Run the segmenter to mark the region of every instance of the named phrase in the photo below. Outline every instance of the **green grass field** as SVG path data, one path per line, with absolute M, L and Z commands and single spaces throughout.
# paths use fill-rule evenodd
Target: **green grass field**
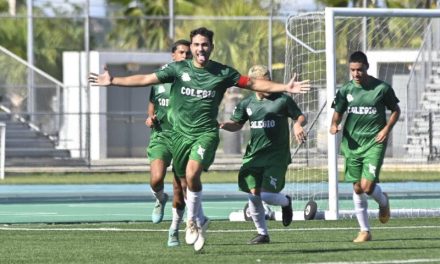
M 280 222 L 269 221 L 269 230 L 272 243 L 265 245 L 247 245 L 247 241 L 256 234 L 252 222 L 243 222 L 213 221 L 208 232 L 207 246 L 199 253 L 195 253 L 192 247 L 184 244 L 176 248 L 168 248 L 166 244 L 169 222 L 154 225 L 150 222 L 122 222 L 87 224 L 17 224 L 0 226 L 0 263 L 162 263 L 208 263 L 212 264 L 281 263 L 310 263 L 331 264 L 360 263 L 366 264 L 397 263 L 440 263 L 440 218 L 393 218 L 388 224 L 382 225 L 375 219 L 371 219 L 373 241 L 361 244 L 355 244 L 351 242 L 358 232 L 357 220 L 352 219 L 333 221 L 294 221 L 289 228 L 284 228 Z M 0 184 L 121 184 L 148 184 L 149 173 L 71 173 L 59 174 L 9 174 Z M 440 172 L 396 172 L 384 171 L 381 175 L 381 180 L 389 182 L 418 181 L 439 181 Z M 210 172 L 203 174 L 202 181 L 206 183 L 236 183 L 236 172 Z M 170 183 L 172 178 L 169 173 L 165 182 Z M 182 243 L 184 234 L 182 229 L 181 236 Z
M 151 223 L 113 223 L 58 225 L 9 225 L 0 227 L 0 249 L 1 263 L 179 263 L 225 263 L 357 263 L 440 263 L 440 218 L 402 219 L 391 219 L 388 224 L 384 225 L 372 219 L 373 241 L 360 244 L 351 243 L 358 230 L 356 220 L 324 221 L 295 221 L 288 228 L 284 228 L 280 222 L 269 221 L 269 229 L 272 243 L 264 245 L 246 245 L 247 241 L 256 233 L 251 222 L 213 221 L 209 227 L 207 244 L 200 253 L 194 253 L 192 246 L 184 245 L 170 249 L 166 245 L 168 222 L 155 225 Z M 180 234 L 183 243 L 183 230 Z

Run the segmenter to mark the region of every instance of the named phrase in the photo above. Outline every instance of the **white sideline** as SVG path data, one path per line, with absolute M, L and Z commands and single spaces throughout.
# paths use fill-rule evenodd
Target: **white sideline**
M 0 226 L 0 231 L 91 231 L 114 232 L 168 232 L 168 229 L 140 229 L 126 228 L 128 229 L 120 228 L 64 228 L 66 227 L 54 228 L 53 227 L 47 228 L 44 227 L 38 228 L 16 227 L 8 226 Z M 272 232 L 304 231 L 312 231 L 335 230 L 358 230 L 358 227 L 342 227 L 334 228 L 328 227 L 330 228 L 293 228 L 271 229 Z M 440 225 L 436 226 L 434 225 L 432 226 L 411 226 L 389 227 L 375 227 L 374 230 L 399 229 L 439 229 Z M 232 230 L 229 229 L 225 230 L 208 230 L 209 233 L 252 233 L 256 232 L 252 229 L 241 230 Z
M 425 263 L 440 262 L 440 259 L 436 258 L 438 259 L 418 259 L 398 260 L 393 260 L 373 261 L 367 261 L 351 262 L 353 261 L 347 262 L 313 262 L 307 264 L 392 264 L 397 263 L 395 264 L 412 263 Z

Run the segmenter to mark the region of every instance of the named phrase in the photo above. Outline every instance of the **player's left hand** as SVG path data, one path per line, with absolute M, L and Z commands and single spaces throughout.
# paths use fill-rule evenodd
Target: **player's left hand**
M 302 126 L 298 124 L 299 125 L 295 124 L 294 127 L 294 132 L 295 138 L 298 144 L 300 144 L 306 141 L 307 137 L 307 136 Z
M 384 128 L 378 133 L 376 137 L 376 141 L 377 143 L 381 143 L 385 142 L 385 141 L 388 137 L 388 133 L 389 133 L 388 129 L 386 127 Z
M 286 92 L 293 93 L 302 93 L 304 94 L 311 90 L 310 80 L 299 81 L 295 81 L 296 77 L 297 77 L 296 73 L 294 73 L 293 78 L 287 83 L 286 88 Z

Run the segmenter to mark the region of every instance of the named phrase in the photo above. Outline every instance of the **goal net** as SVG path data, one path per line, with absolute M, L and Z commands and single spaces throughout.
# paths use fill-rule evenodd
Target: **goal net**
M 289 17 L 286 24 L 287 43 L 286 48 L 286 64 L 285 81 L 289 80 L 295 72 L 300 80 L 310 79 L 313 87 L 311 93 L 295 96 L 295 100 L 307 118 L 308 141 L 298 147 L 292 134 L 291 145 L 293 162 L 286 178 L 286 191 L 294 197 L 294 218 L 310 217 L 310 212 L 304 209 L 310 201 L 314 201 L 318 209 L 314 218 L 335 219 L 354 216 L 352 198 L 352 185 L 343 181 L 343 161 L 338 148 L 341 135 L 331 136 L 328 131 L 333 112 L 330 106 L 337 89 L 350 80 L 348 68 L 348 58 L 351 53 L 358 50 L 364 51 L 368 57 L 370 66 L 368 73 L 391 84 L 400 100 L 401 116 L 391 134 L 381 175 L 381 185 L 383 190 L 389 193 L 392 207 L 392 216 L 427 216 L 440 215 L 440 182 L 431 181 L 433 174 L 440 175 L 437 162 L 440 155 L 440 126 L 437 121 L 440 117 L 440 10 L 390 9 L 349 9 L 327 8 L 323 13 L 308 13 Z M 370 214 L 378 214 L 374 202 L 370 199 Z

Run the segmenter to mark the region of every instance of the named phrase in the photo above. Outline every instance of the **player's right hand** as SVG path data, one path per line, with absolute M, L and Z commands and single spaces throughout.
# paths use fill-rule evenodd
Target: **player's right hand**
M 157 118 L 156 115 L 152 115 L 154 116 L 150 116 L 146 119 L 145 123 L 148 127 L 153 128 Z
M 340 125 L 331 125 L 330 129 L 330 133 L 333 135 L 337 134 L 342 128 L 342 126 Z
M 88 79 L 89 83 L 93 86 L 106 86 L 111 85 L 112 78 L 109 73 L 106 67 L 105 66 L 104 71 L 102 74 L 90 73 Z
M 298 93 L 304 94 L 309 92 L 311 88 L 310 80 L 299 81 L 295 81 L 297 77 L 296 73 L 294 73 L 293 76 L 289 82 L 287 83 L 285 91 L 289 93 L 295 94 Z

